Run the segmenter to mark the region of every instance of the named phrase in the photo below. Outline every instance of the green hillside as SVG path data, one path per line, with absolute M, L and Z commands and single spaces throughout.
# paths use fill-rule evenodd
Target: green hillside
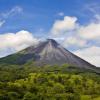
M 19 52 L 14 54 L 13 54 L 6 57 L 0 59 L 0 64 L 4 64 L 11 65 L 11 64 L 20 65 L 25 63 L 29 61 L 34 55 L 35 54 L 27 54 L 23 52 Z M 33 59 L 32 58 L 32 60 L 33 60 Z
M 5 65 L 1 65 L 0 68 L 0 100 L 100 100 L 100 75 L 92 72 L 90 72 L 87 70 L 81 70 L 74 66 L 72 66 L 65 64 L 61 66 L 56 66 L 58 65 L 52 66 L 43 66 L 41 67 L 37 66 L 33 66 L 33 63 L 31 62 L 26 63 L 28 64 L 20 65 L 8 65 L 10 66 Z

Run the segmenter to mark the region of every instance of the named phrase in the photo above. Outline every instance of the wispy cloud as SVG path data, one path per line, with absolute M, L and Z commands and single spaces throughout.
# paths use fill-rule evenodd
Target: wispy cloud
M 87 4 L 84 6 L 84 10 L 88 11 L 94 14 L 100 13 L 99 10 L 100 12 L 100 5 L 97 3 L 90 3 L 92 4 Z
M 20 6 L 16 6 L 14 7 L 10 10 L 4 13 L 2 13 L 3 18 L 5 18 L 5 19 L 9 17 L 10 16 L 12 16 L 22 12 L 23 10 Z
M 23 8 L 20 7 L 20 6 L 16 6 L 11 9 L 0 14 L 0 27 L 2 27 L 6 21 L 10 16 L 15 16 L 15 15 L 20 13 L 23 12 Z
M 94 17 L 98 17 L 98 14 L 100 17 L 100 3 L 98 2 L 94 2 L 96 3 L 90 3 L 83 5 L 82 9 L 79 11 L 81 11 L 79 15 L 81 16 L 82 15 L 90 17 L 91 20 L 92 17 L 96 18 Z M 87 13 L 87 14 L 86 15 L 86 13 Z
M 60 16 L 64 16 L 64 12 L 60 12 L 56 15 Z
M 2 27 L 2 26 L 5 22 L 5 20 L 1 20 L 3 21 L 0 21 L 0 27 Z

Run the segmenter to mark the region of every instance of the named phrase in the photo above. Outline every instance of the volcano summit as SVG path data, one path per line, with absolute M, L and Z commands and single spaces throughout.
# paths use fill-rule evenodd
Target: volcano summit
M 30 61 L 30 62 L 34 62 L 34 64 L 39 66 L 48 65 L 60 65 L 67 64 L 75 66 L 79 67 L 77 68 L 93 69 L 95 68 L 95 66 L 91 64 L 77 56 L 72 53 L 63 47 L 54 40 L 52 39 L 47 39 L 46 41 L 42 42 L 41 42 L 37 45 L 35 46 L 31 46 L 21 51 L 16 53 L 0 59 L 0 64 L 4 63 L 13 64 L 19 64 L 21 65 L 26 63 Z

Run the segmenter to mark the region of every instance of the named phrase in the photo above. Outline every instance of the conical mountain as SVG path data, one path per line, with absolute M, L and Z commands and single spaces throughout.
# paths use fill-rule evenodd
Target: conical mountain
M 36 46 L 32 46 L 25 49 L 15 54 L 10 55 L 6 57 L 0 59 L 0 63 L 16 64 L 24 64 L 28 62 L 29 61 L 34 62 L 34 64 L 39 66 L 48 65 L 58 65 L 67 64 L 71 65 L 76 66 L 79 68 L 91 69 L 95 68 L 95 66 L 91 64 L 77 56 L 72 53 L 64 48 L 54 40 L 52 39 L 47 39 L 49 40 L 40 43 Z

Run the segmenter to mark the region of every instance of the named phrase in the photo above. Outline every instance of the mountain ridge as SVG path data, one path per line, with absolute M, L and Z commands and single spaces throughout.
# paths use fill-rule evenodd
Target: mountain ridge
M 41 41 L 38 45 L 34 46 L 31 46 L 19 52 L 8 56 L 0 59 L 0 62 L 6 59 L 8 59 L 9 60 L 11 56 L 12 58 L 13 61 L 13 58 L 12 56 L 14 56 L 16 55 L 15 59 L 16 57 L 17 61 L 15 60 L 16 63 L 14 64 L 23 64 L 27 62 L 28 61 L 33 59 L 34 64 L 39 65 L 37 66 L 46 65 L 59 65 L 66 64 L 75 65 L 75 66 L 87 68 L 88 67 L 90 69 L 94 67 L 95 67 L 95 66 L 86 61 L 72 53 L 63 47 L 54 40 L 52 39 L 47 39 L 46 41 L 42 42 Z

